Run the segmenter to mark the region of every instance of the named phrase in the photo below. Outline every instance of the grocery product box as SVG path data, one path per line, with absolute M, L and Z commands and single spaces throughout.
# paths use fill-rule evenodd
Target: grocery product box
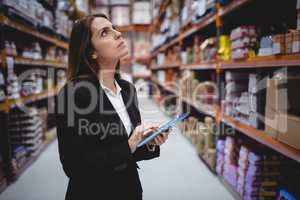
M 297 149 L 300 149 L 300 136 L 299 132 L 300 128 L 300 117 L 294 116 L 292 115 L 280 114 L 278 119 L 278 140 L 291 146 Z
M 286 79 L 277 79 L 275 78 L 267 80 L 266 112 L 265 113 L 265 129 L 267 133 L 276 139 L 289 145 L 295 148 L 300 149 L 300 136 L 299 132 L 300 128 L 299 103 L 299 96 L 297 88 L 299 84 L 299 77 L 289 77 Z

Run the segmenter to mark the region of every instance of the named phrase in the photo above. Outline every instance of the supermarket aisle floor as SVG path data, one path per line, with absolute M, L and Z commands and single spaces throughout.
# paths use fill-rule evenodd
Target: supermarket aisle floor
M 204 199 L 215 200 L 229 200 L 234 199 L 230 194 L 217 179 L 198 158 L 193 147 L 180 133 L 176 128 L 170 136 L 168 141 L 161 149 L 161 157 L 153 160 L 140 162 L 141 171 L 139 171 L 144 191 L 144 200 L 166 200 L 164 199 L 181 200 L 185 199 L 194 200 Z M 19 180 L 5 190 L 0 196 L 0 200 L 17 200 L 21 199 L 26 200 L 62 200 L 66 189 L 67 181 L 59 164 L 59 160 L 57 152 L 57 144 L 55 141 L 41 156 L 19 179 Z M 157 122 L 161 123 L 168 120 L 168 119 L 151 100 L 140 100 L 140 105 L 142 105 L 142 114 L 145 122 Z

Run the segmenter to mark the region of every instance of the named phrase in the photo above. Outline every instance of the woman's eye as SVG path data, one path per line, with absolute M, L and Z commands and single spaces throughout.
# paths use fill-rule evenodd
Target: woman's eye
M 107 30 L 105 30 L 101 32 L 101 36 L 103 37 L 107 35 Z

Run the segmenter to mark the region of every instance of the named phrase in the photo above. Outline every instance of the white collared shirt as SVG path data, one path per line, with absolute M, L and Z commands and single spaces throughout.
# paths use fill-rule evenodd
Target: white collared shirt
M 101 85 L 106 94 L 110 101 L 123 123 L 128 135 L 129 137 L 129 135 L 132 130 L 132 124 L 125 106 L 121 92 L 122 89 L 121 88 L 115 79 L 116 90 L 117 88 L 117 93 L 115 93 L 100 82 Z

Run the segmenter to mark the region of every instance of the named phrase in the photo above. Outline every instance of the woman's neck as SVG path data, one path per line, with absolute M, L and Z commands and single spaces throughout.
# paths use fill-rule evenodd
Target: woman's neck
M 99 72 L 98 71 L 97 76 L 100 82 L 105 86 L 114 92 L 116 92 L 116 87 L 114 82 L 115 80 L 115 67 L 117 63 L 117 62 L 103 62 L 99 63 L 101 65 Z

